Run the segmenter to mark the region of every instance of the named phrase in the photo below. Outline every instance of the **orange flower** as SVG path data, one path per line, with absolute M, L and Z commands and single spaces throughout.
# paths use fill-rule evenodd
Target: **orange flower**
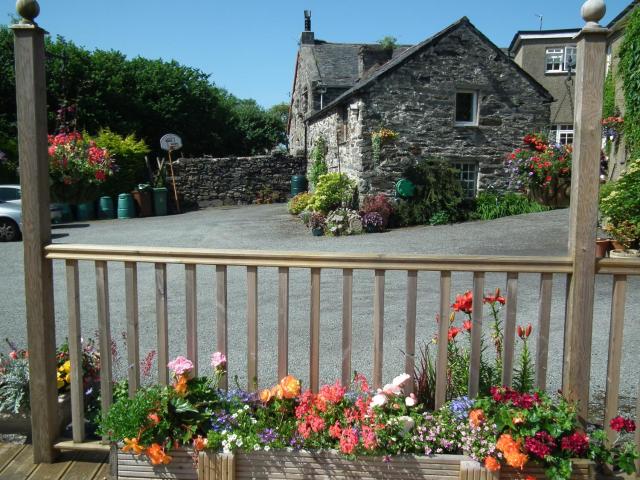
M 474 428 L 476 428 L 480 426 L 484 423 L 485 419 L 485 417 L 484 412 L 480 409 L 474 409 L 469 412 L 469 421 L 470 425 Z
M 300 381 L 293 376 L 289 375 L 280 380 L 280 385 L 282 389 L 282 394 L 285 399 L 293 399 L 297 397 L 300 393 Z
M 195 451 L 199 451 L 203 450 L 207 447 L 208 443 L 208 440 L 200 435 L 198 435 L 193 441 L 193 446 Z
M 501 466 L 499 462 L 496 458 L 492 456 L 489 456 L 485 458 L 484 463 L 485 468 L 492 472 L 496 472 L 496 471 L 500 470 Z
M 498 440 L 496 444 L 496 449 L 504 453 L 511 451 L 519 451 L 519 445 L 513 438 L 510 434 L 502 434 Z
M 525 418 L 520 415 L 515 415 L 517 416 L 513 417 L 512 421 L 514 425 L 519 425 L 525 423 Z
M 528 457 L 527 455 L 516 450 L 511 450 L 504 453 L 505 459 L 508 465 L 514 468 L 517 468 L 522 470 L 528 461 Z
M 263 389 L 265 390 L 260 391 L 259 396 L 260 401 L 264 403 L 268 403 L 273 397 L 271 390 L 267 389 Z
M 281 385 L 279 384 L 275 386 L 270 390 L 270 391 L 272 398 L 274 397 L 280 400 L 284 398 L 284 391 Z
M 155 442 L 154 444 L 147 448 L 146 453 L 149 458 L 150 458 L 152 465 L 158 465 L 162 464 L 167 465 L 172 461 L 172 457 L 167 455 L 166 454 L 163 447 Z
M 144 447 L 138 444 L 139 440 L 140 439 L 136 438 L 128 439 L 130 438 L 124 438 L 125 445 L 122 448 L 122 452 L 126 453 L 130 452 L 136 455 L 140 455 L 144 451 Z
M 156 413 L 151 413 L 147 416 L 149 420 L 151 420 L 154 425 L 156 425 L 160 423 L 160 418 L 158 414 Z
M 186 395 L 188 387 L 187 383 L 188 379 L 187 375 L 182 375 L 178 376 L 177 381 L 174 386 L 175 391 L 178 395 L 182 396 Z

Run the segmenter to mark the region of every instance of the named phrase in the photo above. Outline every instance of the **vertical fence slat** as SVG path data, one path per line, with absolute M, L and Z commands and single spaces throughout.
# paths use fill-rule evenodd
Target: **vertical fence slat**
M 320 333 L 320 314 L 321 282 L 321 269 L 317 268 L 311 268 L 311 292 L 310 315 L 310 387 L 313 392 L 317 392 L 319 388 L 319 377 Z
M 627 280 L 626 275 L 614 275 L 613 279 L 609 341 L 607 372 L 606 384 L 605 407 L 605 420 L 604 425 L 610 442 L 614 441 L 617 435 L 610 427 L 609 421 L 617 415 L 619 403 L 620 371 L 622 355 L 624 323 L 625 313 L 625 303 Z
M 538 319 L 537 345 L 536 352 L 536 385 L 538 389 L 545 390 L 546 385 L 548 358 L 548 350 L 550 329 L 553 274 L 549 273 L 542 273 L 540 279 Z
M 289 357 L 288 352 L 289 320 L 289 268 L 283 267 L 278 268 L 279 283 L 278 306 L 278 379 L 281 379 L 288 374 L 288 361 Z
M 411 376 L 411 380 L 405 385 L 405 393 L 413 393 L 414 389 L 415 356 L 416 340 L 417 297 L 418 271 L 408 271 L 407 276 L 407 293 L 406 316 L 405 345 L 405 372 Z
M 78 260 L 66 260 L 67 303 L 69 322 L 69 337 L 68 342 L 71 367 L 71 394 L 72 416 L 72 436 L 74 442 L 83 442 L 85 437 L 84 426 L 84 397 L 83 378 L 81 332 L 80 302 Z
M 440 298 L 439 317 L 440 319 L 438 337 L 438 352 L 436 368 L 435 408 L 438 409 L 446 402 L 447 378 L 447 361 L 448 339 L 449 318 L 451 294 L 451 281 L 452 277 L 450 271 L 442 271 L 440 274 Z
M 128 380 L 129 396 L 133 397 L 138 389 L 140 384 L 140 365 L 139 342 L 139 321 L 138 298 L 137 273 L 137 264 L 134 262 L 125 262 L 125 281 L 126 303 L 127 337 Z
M 375 270 L 374 301 L 373 334 L 374 349 L 373 356 L 373 380 L 374 388 L 381 388 L 383 379 L 383 356 L 384 334 L 384 322 L 385 270 Z
M 98 326 L 99 330 L 100 371 L 101 405 L 103 414 L 107 414 L 112 403 L 112 359 L 110 323 L 108 282 L 108 267 L 106 261 L 95 261 L 96 279 L 97 305 Z M 107 441 L 107 437 L 103 435 L 103 441 Z
M 247 281 L 248 285 L 247 302 L 247 361 L 248 391 L 254 391 L 257 389 L 258 381 L 258 269 L 254 266 L 247 266 Z
M 515 343 L 517 304 L 517 291 L 518 273 L 507 273 L 507 286 L 506 309 L 504 332 L 504 337 L 502 369 L 502 384 L 506 386 L 511 386 L 513 378 L 513 363 Z
M 640 425 L 640 383 L 639 381 L 637 391 L 637 398 L 635 415 L 636 419 L 636 425 Z M 635 438 L 636 448 L 640 451 L 640 428 L 636 428 L 635 434 Z M 636 472 L 640 472 L 640 459 L 637 459 L 635 463 L 636 467 Z
M 343 290 L 342 313 L 342 385 L 348 385 L 352 378 L 351 356 L 352 354 L 352 315 L 353 293 L 353 269 L 343 269 Z
M 185 266 L 185 292 L 186 314 L 186 331 L 187 357 L 193 362 L 194 368 L 194 375 L 198 376 L 198 354 L 197 331 L 197 273 L 195 264 L 189 264 Z
M 226 355 L 228 360 L 228 338 L 227 331 L 228 327 L 227 306 L 227 267 L 224 265 L 216 265 L 216 345 L 217 351 L 221 352 Z M 228 378 L 225 374 L 220 380 L 220 387 L 224 389 L 228 388 Z
M 471 334 L 472 338 L 470 366 L 468 391 L 471 398 L 477 397 L 479 390 L 479 379 L 480 371 L 483 311 L 483 304 L 482 299 L 484 295 L 484 288 L 485 272 L 475 272 L 473 278 L 473 296 L 472 319 L 472 330 Z M 441 321 L 446 321 L 446 319 L 441 319 Z
M 155 263 L 155 270 L 156 292 L 156 314 L 158 361 L 158 382 L 162 385 L 168 385 L 169 379 L 167 364 L 169 363 L 168 355 L 169 350 L 168 345 L 168 309 L 167 286 L 167 266 L 163 263 Z

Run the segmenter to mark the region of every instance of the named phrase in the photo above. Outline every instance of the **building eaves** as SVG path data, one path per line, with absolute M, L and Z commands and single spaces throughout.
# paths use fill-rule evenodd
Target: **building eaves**
M 516 32 L 508 49 L 512 54 L 514 51 L 523 37 L 544 38 L 570 38 L 576 35 L 580 32 L 580 28 L 574 28 L 570 29 L 541 30 L 525 30 Z

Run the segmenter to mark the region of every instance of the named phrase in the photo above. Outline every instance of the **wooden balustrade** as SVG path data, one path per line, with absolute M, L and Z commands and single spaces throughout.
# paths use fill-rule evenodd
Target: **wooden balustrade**
M 412 374 L 415 366 L 419 288 L 419 272 L 439 272 L 439 339 L 436 357 L 435 403 L 438 408 L 447 400 L 447 341 L 452 300 L 452 272 L 469 272 L 473 277 L 472 291 L 475 299 L 482 299 L 487 292 L 486 273 L 503 273 L 506 277 L 502 382 L 510 386 L 513 379 L 519 281 L 521 273 L 539 273 L 539 287 L 536 336 L 536 386 L 546 388 L 554 274 L 568 276 L 572 270 L 571 260 L 565 258 L 529 257 L 486 257 L 460 256 L 450 257 L 322 254 L 300 253 L 220 251 L 67 245 L 53 245 L 46 248 L 48 259 L 66 261 L 67 298 L 69 317 L 69 342 L 72 371 L 73 441 L 84 441 L 83 394 L 81 379 L 81 330 L 78 261 L 91 261 L 95 264 L 101 371 L 102 408 L 107 411 L 111 403 L 112 383 L 111 335 L 109 310 L 108 263 L 123 263 L 126 292 L 127 358 L 130 395 L 140 386 L 139 347 L 138 263 L 153 263 L 155 271 L 157 345 L 158 351 L 158 382 L 165 385 L 169 380 L 166 365 L 169 359 L 167 264 L 185 264 L 186 354 L 197 364 L 198 351 L 197 266 L 215 266 L 215 317 L 216 349 L 228 354 L 228 267 L 246 268 L 247 302 L 247 345 L 246 358 L 247 388 L 254 391 L 258 386 L 259 317 L 258 272 L 263 267 L 277 267 L 277 321 L 273 327 L 277 332 L 277 377 L 281 378 L 289 373 L 289 313 L 291 268 L 310 271 L 309 336 L 309 386 L 316 391 L 320 385 L 321 286 L 322 270 L 339 268 L 342 278 L 342 304 L 341 341 L 341 379 L 346 384 L 352 378 L 354 269 L 372 272 L 373 288 L 371 295 L 373 314 L 371 323 L 373 343 L 371 351 L 372 385 L 379 388 L 384 382 L 383 373 L 385 290 L 386 271 L 406 270 L 406 314 L 404 330 L 405 370 Z M 625 300 L 628 275 L 640 275 L 640 261 L 619 261 L 602 258 L 596 265 L 597 273 L 613 275 L 611 322 L 604 419 L 607 423 L 617 413 L 618 407 Z M 488 313 L 482 301 L 473 301 L 472 318 L 469 394 L 474 397 L 479 391 L 482 326 Z M 221 386 L 226 389 L 227 379 L 223 378 Z

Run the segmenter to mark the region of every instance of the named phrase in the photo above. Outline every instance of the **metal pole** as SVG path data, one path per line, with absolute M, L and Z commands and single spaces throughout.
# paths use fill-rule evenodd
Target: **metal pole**
M 174 196 L 176 204 L 177 212 L 180 213 L 180 207 L 179 202 L 176 185 L 173 167 L 172 166 L 172 159 L 171 154 L 172 150 L 170 148 L 168 151 L 169 161 L 169 165 L 172 181 L 173 188 L 174 192 Z
M 32 426 L 33 458 L 35 463 L 52 463 L 57 453 L 53 448 L 58 432 L 58 411 L 56 376 L 56 351 L 52 262 L 44 257 L 44 247 L 50 243 L 51 233 L 49 202 L 49 185 L 47 139 L 45 60 L 44 37 L 46 33 L 34 21 L 40 11 L 36 0 L 18 0 L 17 10 L 23 19 L 20 24 L 11 26 L 14 34 L 18 139 L 22 201 L 22 222 L 27 333 L 29 356 L 31 417 Z

